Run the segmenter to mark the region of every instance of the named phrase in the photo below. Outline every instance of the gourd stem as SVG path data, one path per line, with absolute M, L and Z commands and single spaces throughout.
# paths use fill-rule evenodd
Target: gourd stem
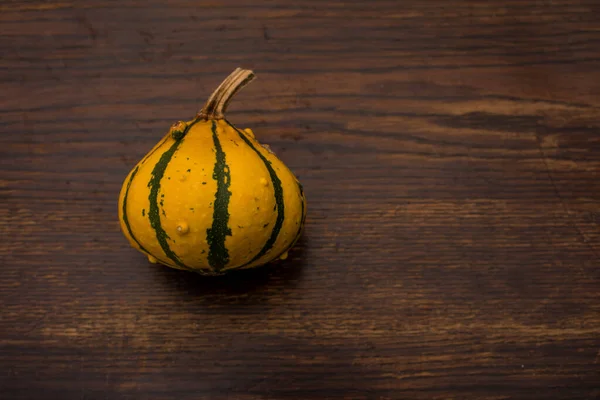
M 223 119 L 225 112 L 230 101 L 237 92 L 256 77 L 251 70 L 245 70 L 237 67 L 217 88 L 211 95 L 202 110 L 198 113 L 198 117 L 205 120 L 212 119 Z

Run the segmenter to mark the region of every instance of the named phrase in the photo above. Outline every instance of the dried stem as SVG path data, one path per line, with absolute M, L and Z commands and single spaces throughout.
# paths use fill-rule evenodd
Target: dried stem
M 245 70 L 237 67 L 218 87 L 211 95 L 203 108 L 198 114 L 199 117 L 205 120 L 212 119 L 223 119 L 227 107 L 230 101 L 237 92 L 256 77 L 251 70 Z

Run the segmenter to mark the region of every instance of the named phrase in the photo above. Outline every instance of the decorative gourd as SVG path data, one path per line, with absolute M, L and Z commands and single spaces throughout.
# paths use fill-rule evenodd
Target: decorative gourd
M 250 129 L 240 130 L 224 118 L 224 113 L 229 101 L 235 93 L 254 78 L 253 71 L 237 69 L 226 78 L 210 97 L 202 110 L 191 121 L 175 123 L 167 134 L 133 169 L 124 181 L 119 198 L 119 218 L 122 231 L 132 246 L 146 255 L 150 262 L 209 275 L 219 275 L 231 270 L 256 267 L 278 259 L 286 259 L 288 251 L 301 236 L 306 215 L 306 200 L 300 183 L 292 172 L 267 147 L 260 144 Z

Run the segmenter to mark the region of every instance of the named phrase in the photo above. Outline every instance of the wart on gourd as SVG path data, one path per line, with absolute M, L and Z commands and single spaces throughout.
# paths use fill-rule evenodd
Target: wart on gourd
M 298 179 L 272 151 L 268 146 L 260 144 L 251 129 L 238 129 L 225 118 L 225 111 L 233 95 L 255 77 L 252 71 L 237 68 L 212 94 L 200 112 L 191 121 L 179 121 L 171 126 L 166 136 L 133 169 L 123 183 L 119 200 L 119 215 L 122 231 L 132 246 L 147 256 L 150 262 L 157 262 L 170 267 L 211 275 L 222 274 L 231 270 L 256 267 L 280 259 L 286 259 L 288 250 L 294 246 L 302 233 L 306 216 L 306 200 Z M 197 207 L 208 210 L 208 214 L 193 212 Z M 139 209 L 150 210 L 141 214 Z

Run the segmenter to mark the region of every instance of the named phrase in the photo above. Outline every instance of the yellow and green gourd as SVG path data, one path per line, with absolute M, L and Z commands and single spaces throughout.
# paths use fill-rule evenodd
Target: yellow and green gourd
M 255 77 L 252 71 L 238 69 L 226 78 L 210 97 L 203 109 L 191 121 L 175 123 L 163 139 L 133 168 L 124 181 L 119 198 L 119 218 L 122 231 L 132 246 L 147 256 L 150 262 L 209 275 L 219 275 L 231 270 L 256 267 L 278 259 L 286 259 L 288 251 L 301 236 L 306 216 L 306 201 L 300 181 L 268 147 L 260 144 L 250 129 L 239 129 L 226 119 L 224 113 L 229 101 L 236 92 Z

